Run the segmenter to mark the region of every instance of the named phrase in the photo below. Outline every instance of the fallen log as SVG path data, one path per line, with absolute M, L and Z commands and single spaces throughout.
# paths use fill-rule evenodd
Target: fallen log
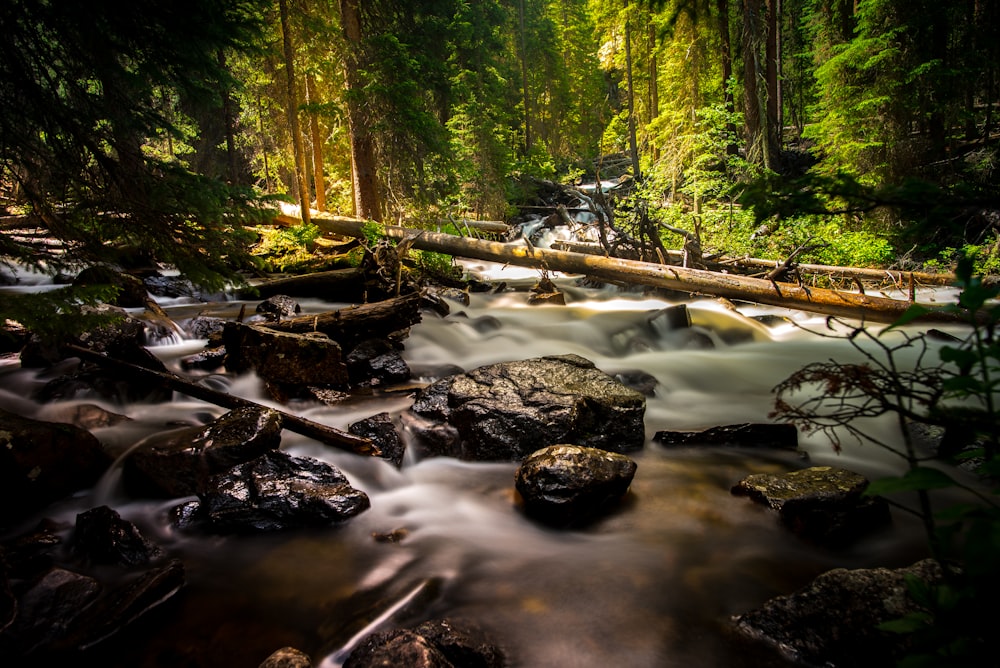
M 389 338 L 395 333 L 406 330 L 421 321 L 420 303 L 422 298 L 418 292 L 319 314 L 305 315 L 270 323 L 259 323 L 261 327 L 277 331 L 301 334 L 316 331 L 324 333 L 348 351 L 365 339 L 378 338 Z
M 210 389 L 170 373 L 151 370 L 143 367 L 109 357 L 86 348 L 71 344 L 64 347 L 66 351 L 83 360 L 97 364 L 115 373 L 142 381 L 155 383 L 172 390 L 219 406 L 231 409 L 245 407 L 261 407 L 261 405 L 246 399 Z M 380 457 L 382 453 L 370 440 L 273 408 L 281 415 L 283 428 L 340 449 L 360 455 Z
M 241 291 L 238 296 L 242 299 L 260 298 L 264 299 L 279 295 L 286 295 L 296 297 L 306 297 L 321 298 L 331 301 L 341 301 L 351 303 L 364 302 L 365 292 L 365 279 L 363 270 L 356 268 L 347 268 L 265 280 L 251 283 L 251 289 Z
M 888 323 L 895 321 L 912 305 L 911 301 L 791 284 L 782 284 L 767 280 L 643 262 L 472 239 L 425 231 L 421 232 L 396 226 L 383 226 L 382 231 L 387 237 L 399 239 L 414 237 L 412 244 L 415 249 L 435 251 L 456 256 L 583 275 L 614 281 L 622 281 L 654 287 L 759 303 L 854 319 Z M 312 222 L 322 229 L 349 236 L 362 236 L 363 220 L 336 216 L 315 216 Z M 954 322 L 956 317 L 938 305 L 923 304 L 929 310 L 922 320 Z

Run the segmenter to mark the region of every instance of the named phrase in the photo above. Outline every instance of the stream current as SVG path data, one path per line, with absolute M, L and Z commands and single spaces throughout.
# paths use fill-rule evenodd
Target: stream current
M 108 504 L 184 563 L 188 583 L 179 594 L 104 644 L 97 653 L 104 666 L 256 666 L 278 648 L 291 645 L 308 653 L 317 667 L 337 668 L 367 632 L 444 617 L 475 621 L 504 649 L 510 666 L 528 668 L 764 667 L 778 665 L 774 657 L 734 639 L 727 629 L 731 617 L 798 588 L 828 569 L 907 565 L 926 555 L 920 526 L 905 513 L 894 511 L 892 526 L 848 548 L 833 550 L 803 542 L 780 525 L 774 512 L 730 493 L 731 486 L 749 473 L 782 471 L 823 464 L 845 467 L 874 478 L 902 471 L 901 461 L 873 445 L 847 442 L 838 454 L 823 435 L 801 435 L 799 453 L 718 447 L 668 448 L 650 439 L 659 430 L 698 430 L 718 425 L 769 421 L 774 386 L 807 362 L 860 358 L 846 341 L 814 335 L 826 325 L 822 316 L 740 303 L 736 312 L 711 299 L 686 301 L 693 327 L 674 331 L 646 324 L 650 315 L 676 302 L 635 293 L 580 287 L 572 277 L 556 278 L 566 297 L 566 306 L 529 306 L 529 291 L 539 273 L 468 262 L 470 272 L 508 281 L 505 293 L 472 294 L 469 306 L 451 302 L 452 314 L 443 318 L 427 311 L 405 342 L 404 357 L 415 371 L 457 366 L 468 370 L 484 364 L 556 354 L 578 353 L 609 373 L 644 372 L 657 380 L 655 392 L 647 398 L 645 447 L 628 455 L 639 464 L 629 495 L 617 511 L 586 530 L 545 529 L 521 515 L 512 486 L 517 463 L 468 463 L 446 458 L 406 460 L 402 466 L 341 452 L 285 430 L 281 449 L 334 464 L 371 498 L 371 509 L 343 524 L 325 529 L 250 536 L 209 536 L 179 532 L 167 520 L 177 501 L 130 499 L 121 490 L 117 465 L 98 485 L 39 514 L 71 527 L 78 512 Z M 110 405 L 85 399 L 133 419 L 94 432 L 109 448 L 121 454 L 150 434 L 222 416 L 224 409 L 176 394 L 169 404 Z M 58 372 L 21 369 L 15 356 L 0 362 L 0 407 L 41 419 L 54 419 L 67 405 L 38 405 L 28 397 Z M 339 428 L 384 410 L 397 416 L 412 403 L 412 394 L 388 392 L 356 397 L 341 405 L 300 404 L 281 408 Z M 201 379 L 210 386 L 272 406 L 256 376 L 215 373 Z M 195 303 L 167 299 L 160 303 L 178 323 L 199 313 L 235 318 L 242 302 Z M 179 373 L 181 357 L 201 350 L 206 341 L 168 337 L 149 341 L 151 351 Z M 899 443 L 891 419 L 877 419 L 863 427 L 890 443 Z M 301 299 L 303 313 L 328 311 L 344 304 Z M 399 530 L 402 540 L 390 543 L 373 538 Z

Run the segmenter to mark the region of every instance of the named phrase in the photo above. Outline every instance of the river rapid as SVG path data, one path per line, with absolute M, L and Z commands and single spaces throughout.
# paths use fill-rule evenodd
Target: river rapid
M 469 271 L 508 282 L 504 293 L 472 294 L 468 307 L 453 301 L 448 318 L 427 312 L 405 341 L 404 357 L 417 374 L 456 365 L 467 370 L 484 364 L 556 354 L 578 353 L 609 373 L 644 372 L 657 380 L 655 392 L 647 398 L 645 448 L 629 455 L 639 464 L 629 495 L 618 511 L 585 530 L 559 531 L 538 526 L 518 512 L 513 486 L 516 463 L 467 463 L 445 458 L 405 461 L 402 467 L 338 451 L 286 430 L 282 449 L 332 463 L 371 498 L 371 509 L 343 524 L 326 529 L 253 536 L 209 536 L 179 532 L 168 521 L 169 510 L 178 503 L 127 498 L 121 489 L 116 465 L 95 488 L 48 508 L 42 515 L 71 527 L 77 512 L 108 504 L 185 564 L 187 584 L 181 593 L 100 647 L 95 658 L 105 666 L 256 666 L 278 648 L 291 645 L 308 653 L 317 667 L 337 668 L 362 636 L 374 630 L 444 617 L 475 621 L 504 649 L 510 666 L 533 668 L 763 667 L 779 665 L 770 653 L 756 651 L 729 634 L 729 618 L 806 584 L 815 576 L 834 567 L 904 566 L 926 555 L 920 526 L 904 512 L 894 511 L 892 526 L 848 548 L 833 550 L 803 542 L 779 525 L 775 513 L 729 491 L 745 475 L 830 463 L 876 478 L 903 470 L 901 461 L 873 445 L 847 443 L 838 455 L 823 435 L 800 435 L 799 453 L 716 447 L 667 448 L 651 439 L 659 430 L 698 430 L 718 425 L 769 421 L 774 386 L 807 362 L 860 358 L 847 342 L 809 332 L 825 328 L 822 316 L 740 303 L 736 312 L 711 299 L 687 300 L 692 328 L 675 330 L 645 325 L 649 315 L 679 301 L 611 288 L 582 288 L 573 277 L 556 277 L 568 304 L 530 306 L 527 301 L 538 272 L 468 262 Z M 169 404 L 102 405 L 133 420 L 94 432 L 112 450 L 123 453 L 150 434 L 218 417 L 225 409 L 177 395 Z M 338 428 L 379 412 L 403 413 L 412 401 L 412 394 L 388 392 L 356 397 L 341 405 L 298 404 L 281 408 Z M 22 370 L 14 357 L 0 362 L 0 407 L 45 420 L 67 406 L 37 404 L 28 397 L 59 371 Z M 201 374 L 210 386 L 270 405 L 255 375 Z M 234 318 L 243 302 L 194 303 L 180 299 L 160 303 L 179 322 L 200 313 Z M 174 335 L 149 339 L 150 350 L 178 373 L 180 359 L 206 344 Z M 863 428 L 888 442 L 899 443 L 892 419 L 870 420 Z M 328 311 L 344 304 L 303 299 L 303 312 Z M 374 539 L 401 529 L 397 542 Z M 952 295 L 942 292 L 927 296 L 943 301 Z

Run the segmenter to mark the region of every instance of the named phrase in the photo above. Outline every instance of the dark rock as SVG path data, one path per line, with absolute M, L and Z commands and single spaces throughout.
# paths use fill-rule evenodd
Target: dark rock
M 10 581 L 5 569 L 0 567 L 0 634 L 11 625 L 17 615 L 18 609 L 17 601 L 10 587 Z M 2 559 L 3 555 L 0 551 L 0 564 L 2 564 Z M 0 647 L 2 647 L 2 642 L 0 642 Z
M 50 521 L 43 521 L 33 530 L 6 540 L 0 548 L 0 570 L 4 571 L 9 578 L 25 581 L 34 580 L 52 568 L 63 541 L 56 532 L 59 528 L 51 525 Z
M 695 445 L 749 447 L 762 447 L 794 450 L 798 448 L 797 430 L 793 424 L 752 423 L 743 423 L 710 428 L 702 431 L 658 431 L 652 439 L 666 446 L 682 446 Z
M 386 339 L 370 339 L 359 344 L 346 357 L 346 363 L 352 385 L 357 386 L 374 387 L 407 381 L 410 377 L 410 369 L 395 346 Z
M 350 424 L 348 430 L 350 434 L 370 439 L 373 443 L 382 453 L 382 458 L 391 462 L 397 467 L 401 466 L 405 450 L 405 445 L 388 413 L 384 412 Z
M 213 371 L 221 368 L 225 363 L 227 353 L 225 347 L 207 348 L 200 352 L 185 356 L 180 361 L 181 368 L 187 370 L 198 369 L 208 371 Z
M 60 343 L 44 342 L 33 336 L 21 352 L 21 366 L 28 368 L 42 368 L 50 366 L 66 357 L 61 350 L 62 343 L 72 343 L 98 352 L 112 354 L 142 346 L 145 341 L 145 325 L 139 320 L 128 315 L 124 309 L 110 305 L 86 306 L 80 308 L 84 315 L 105 318 L 108 323 Z
M 211 339 L 217 336 L 221 336 L 222 332 L 227 321 L 222 318 L 206 316 L 198 316 L 183 324 L 183 329 L 188 336 L 197 339 Z
M 255 312 L 262 315 L 267 319 L 276 321 L 284 317 L 292 317 L 301 312 L 300 304 L 289 296 L 283 295 L 273 295 L 257 305 Z
M 280 412 L 264 407 L 249 406 L 231 410 L 209 424 L 155 435 L 130 452 L 123 465 L 123 478 L 126 485 L 134 494 L 153 496 L 179 497 L 196 494 L 209 476 L 222 473 L 237 465 L 250 461 L 280 446 L 282 419 Z
M 65 653 L 73 653 L 90 648 L 114 635 L 144 615 L 172 598 L 185 584 L 185 572 L 182 563 L 177 560 L 172 560 L 163 566 L 148 572 L 99 598 L 84 615 L 79 616 L 67 637 L 58 643 L 55 649 Z
M 308 655 L 297 649 L 290 647 L 285 647 L 276 651 L 269 656 L 260 664 L 258 668 L 312 668 L 312 662 Z
M 114 510 L 106 506 L 101 506 L 77 515 L 76 525 L 72 541 L 73 552 L 85 561 L 96 564 L 107 564 L 125 566 L 145 565 L 163 555 L 162 550 L 143 536 L 134 524 L 125 520 Z
M 906 579 L 911 576 L 932 584 L 942 579 L 941 567 L 933 560 L 925 560 L 903 569 L 836 569 L 821 575 L 800 591 L 768 601 L 759 608 L 735 617 L 734 621 L 737 634 L 771 646 L 787 659 L 806 666 L 835 666 L 839 668 L 880 668 L 894 665 L 907 648 L 908 635 L 878 630 L 878 625 L 922 609 L 910 596 Z
M 300 334 L 280 332 L 263 327 L 227 322 L 223 334 L 227 352 L 226 369 L 237 373 L 253 369 L 263 380 L 281 384 L 347 386 L 350 380 L 339 343 L 320 333 Z
M 654 395 L 659 382 L 654 376 L 646 372 L 637 370 L 625 370 L 611 374 L 614 378 L 626 386 L 639 392 L 648 397 Z
M 199 497 L 201 501 L 199 513 L 215 530 L 238 532 L 272 531 L 293 528 L 323 526 L 352 517 L 369 508 L 370 502 L 365 493 L 353 487 L 339 470 L 325 463 L 309 458 L 296 458 L 276 449 L 220 475 L 210 477 Z
M 170 276 L 155 275 L 151 276 L 147 276 L 142 279 L 147 291 L 153 295 L 170 298 L 189 297 L 198 297 L 200 292 L 191 281 L 180 276 Z
M 92 486 L 110 465 L 111 459 L 104 451 L 99 441 L 90 433 L 72 425 L 37 421 L 0 410 L 0 527 L 23 518 L 51 503 L 65 497 L 78 490 Z
M 1 649 L 5 645 L 9 645 L 13 654 L 26 655 L 51 645 L 65 636 L 72 625 L 85 614 L 89 614 L 87 609 L 101 594 L 101 584 L 93 578 L 59 568 L 53 568 L 31 584 L 17 599 L 18 613 L 3 634 Z
M 733 494 L 747 496 L 778 511 L 781 521 L 798 535 L 821 544 L 840 545 L 851 542 L 891 521 L 887 502 L 882 497 L 862 495 L 869 483 L 864 476 L 847 470 L 826 466 L 820 466 L 779 474 L 753 474 L 738 482 L 732 489 Z
M 553 526 L 581 526 L 593 521 L 617 503 L 627 492 L 637 468 L 636 463 L 624 455 L 599 449 L 562 444 L 546 447 L 531 454 L 521 463 L 515 475 L 515 487 L 523 499 L 525 511 L 528 515 Z
M 412 413 L 432 423 L 418 434 L 431 454 L 454 456 L 469 460 L 517 460 L 545 446 L 566 442 L 620 452 L 641 448 L 645 438 L 644 427 L 645 397 L 596 368 L 590 361 L 575 355 L 565 355 L 489 365 L 437 381 L 420 392 L 412 407 Z M 447 424 L 456 436 L 450 441 L 439 440 L 439 436 L 449 431 L 435 428 L 434 422 Z
M 473 624 L 445 619 L 426 621 L 413 629 L 395 629 L 374 633 L 366 637 L 352 652 L 344 664 L 344 668 L 372 668 L 376 666 L 439 668 L 501 668 L 506 664 L 503 652 L 487 638 L 483 631 Z

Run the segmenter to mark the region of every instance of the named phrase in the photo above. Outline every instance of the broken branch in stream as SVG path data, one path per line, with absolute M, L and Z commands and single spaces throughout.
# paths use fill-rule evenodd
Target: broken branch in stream
M 382 455 L 382 451 L 368 439 L 279 410 L 271 408 L 243 398 L 210 389 L 170 373 L 152 370 L 104 355 L 83 347 L 71 344 L 64 347 L 67 352 L 83 360 L 97 364 L 117 374 L 156 383 L 171 390 L 229 409 L 248 407 L 263 408 L 275 411 L 281 415 L 283 428 L 326 444 L 355 454 L 378 457 Z

